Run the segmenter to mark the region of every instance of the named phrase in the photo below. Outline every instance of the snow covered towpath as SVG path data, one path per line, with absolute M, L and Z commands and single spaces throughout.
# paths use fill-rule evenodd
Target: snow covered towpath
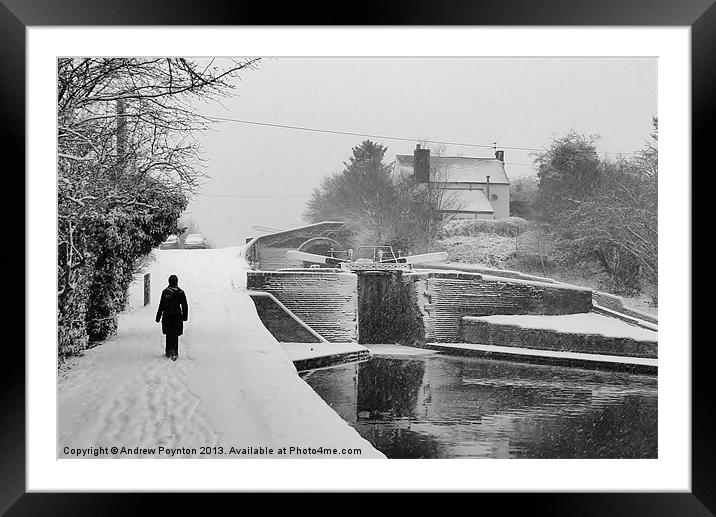
M 140 305 L 120 316 L 118 334 L 76 359 L 73 367 L 60 375 L 58 383 L 59 457 L 76 457 L 75 449 L 106 447 L 111 451 L 97 457 L 226 457 L 319 457 L 384 458 L 382 454 L 339 417 L 296 373 L 294 366 L 258 318 L 253 303 L 245 292 L 245 269 L 239 255 L 239 247 L 212 250 L 174 250 L 156 251 L 157 260 L 151 266 L 151 304 L 145 308 Z M 164 336 L 154 319 L 160 294 L 170 274 L 176 274 L 189 300 L 189 318 L 179 342 L 179 358 L 175 363 L 164 356 Z M 332 450 L 330 454 L 309 454 L 319 448 Z M 273 450 L 273 454 L 257 454 L 261 447 Z M 131 454 L 121 453 L 122 448 L 133 450 Z M 111 447 L 119 448 L 118 454 L 112 454 Z M 286 454 L 277 454 L 284 446 Z

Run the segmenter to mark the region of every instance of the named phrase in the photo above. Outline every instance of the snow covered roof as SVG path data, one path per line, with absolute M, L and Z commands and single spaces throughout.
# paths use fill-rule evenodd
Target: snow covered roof
M 443 197 L 445 205 L 445 211 L 488 213 L 493 214 L 494 210 L 490 203 L 481 190 L 449 190 Z
M 489 174 L 491 184 L 510 184 L 503 162 L 495 158 L 452 157 L 438 156 L 430 156 L 431 173 L 430 171 L 431 181 L 452 182 L 486 183 Z M 393 167 L 393 172 L 405 177 L 413 174 L 414 155 L 397 155 Z

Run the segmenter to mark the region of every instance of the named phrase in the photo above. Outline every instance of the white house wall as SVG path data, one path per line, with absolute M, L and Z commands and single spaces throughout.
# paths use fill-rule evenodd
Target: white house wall
M 481 214 L 478 218 L 482 219 L 487 218 L 493 218 L 497 219 L 509 217 L 509 198 L 510 190 L 509 185 L 501 184 L 490 184 L 490 202 L 495 214 Z M 469 183 L 443 183 L 440 187 L 450 190 L 481 190 L 487 199 L 487 190 L 485 184 Z M 497 199 L 492 199 L 493 195 L 497 195 Z M 475 216 L 468 216 L 471 218 Z
M 503 184 L 496 185 L 490 184 L 490 198 L 489 200 L 495 212 L 495 219 L 505 218 L 510 216 L 509 197 L 510 190 L 509 189 L 509 185 L 501 185 Z M 492 199 L 492 195 L 497 195 L 497 199 Z

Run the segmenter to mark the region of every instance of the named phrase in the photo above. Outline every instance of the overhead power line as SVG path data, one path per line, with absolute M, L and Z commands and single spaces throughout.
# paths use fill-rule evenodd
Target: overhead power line
M 213 116 L 208 118 L 219 121 L 232 122 L 242 124 L 310 132 L 349 136 L 355 136 L 389 140 L 412 142 L 422 142 L 443 145 L 447 145 L 478 148 L 535 151 L 546 151 L 542 148 L 499 145 L 495 142 L 488 144 L 482 144 L 433 140 L 413 138 L 381 135 L 357 132 L 333 130 L 300 126 L 254 121 L 222 117 Z M 615 155 L 629 155 L 638 153 L 640 151 L 632 151 L 630 152 L 599 152 L 596 154 Z
M 302 198 L 311 197 L 310 194 L 296 195 L 255 195 L 233 194 L 215 194 L 210 193 L 206 194 L 201 194 L 202 197 L 220 197 L 243 198 L 267 199 L 280 198 Z
M 209 117 L 217 120 L 231 122 L 253 125 L 278 128 L 330 134 L 376 138 L 391 140 L 415 142 L 417 141 L 422 142 L 449 145 L 463 146 L 485 148 L 494 148 L 495 146 L 491 144 L 489 145 L 451 142 L 399 137 L 354 132 L 331 130 L 270 123 L 235 119 L 218 117 Z

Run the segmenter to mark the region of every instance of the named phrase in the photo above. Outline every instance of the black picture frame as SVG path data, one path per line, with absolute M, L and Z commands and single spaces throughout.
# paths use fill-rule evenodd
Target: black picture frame
M 713 0 L 554 0 L 549 2 L 462 0 L 439 5 L 422 0 L 350 4 L 313 2 L 282 4 L 173 0 L 0 0 L 0 106 L 3 147 L 19 159 L 14 171 L 25 170 L 24 154 L 17 151 L 25 148 L 25 76 L 26 58 L 25 29 L 32 26 L 95 25 L 422 25 L 629 26 L 691 26 L 692 104 L 692 169 L 703 170 L 711 156 L 713 127 L 716 114 L 716 7 Z M 710 385 L 712 357 L 708 340 L 692 348 L 692 491 L 688 493 L 490 494 L 478 494 L 481 503 L 492 500 L 512 511 L 518 508 L 539 515 L 712 515 L 716 510 L 716 454 L 713 447 L 716 425 L 716 406 Z M 164 510 L 189 509 L 193 503 L 183 494 L 166 495 L 26 493 L 25 432 L 25 354 L 15 340 L 4 347 L 0 415 L 0 511 L 12 515 L 131 515 L 148 513 L 147 502 L 162 504 Z M 27 276 L 25 246 L 2 250 L 0 257 L 5 272 L 24 270 Z M 24 282 L 19 275 L 8 275 L 14 295 L 7 321 L 17 321 L 26 304 L 16 293 L 24 292 Z M 707 203 L 696 202 L 710 192 L 699 177 L 699 189 L 692 188 L 692 222 L 708 220 Z M 375 506 L 368 494 L 348 494 L 341 508 L 371 511 Z M 16 172 L 4 175 L 7 192 L 25 192 L 25 176 Z M 14 220 L 26 210 L 7 202 L 1 205 L 5 221 Z M 708 321 L 706 304 L 700 304 L 693 298 L 692 321 Z M 710 264 L 703 249 L 700 253 L 692 251 L 692 268 L 708 268 Z M 423 507 L 423 497 L 414 495 L 400 507 L 402 512 Z M 287 501 L 294 513 L 309 503 L 297 495 Z M 247 506 L 248 494 L 237 494 Z M 464 504 L 464 496 L 449 505 Z M 22 205 L 25 196 L 14 195 Z M 313 497 L 311 505 L 321 499 Z

